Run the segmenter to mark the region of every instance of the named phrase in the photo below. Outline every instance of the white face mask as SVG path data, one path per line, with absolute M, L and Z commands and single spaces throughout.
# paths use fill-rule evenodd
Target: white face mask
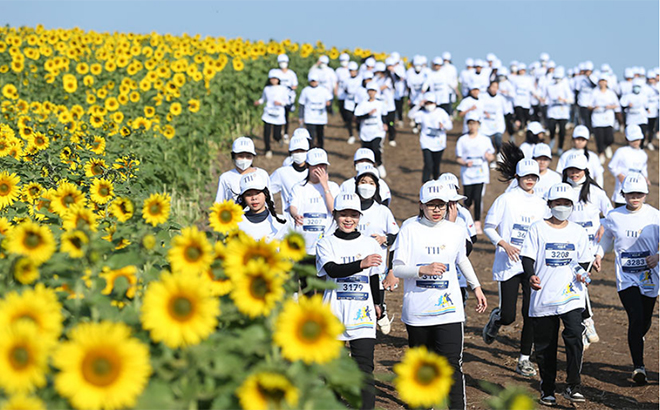
M 436 109 L 436 104 L 425 104 L 425 108 L 427 110 L 425 111 L 432 112 Z
M 570 206 L 558 205 L 552 208 L 551 209 L 551 214 L 557 219 L 561 221 L 563 221 L 567 220 L 570 216 L 574 207 Z
M 280 62 L 279 65 L 280 68 L 283 69 L 289 68 L 288 67 L 288 63 L 286 62 Z
M 581 185 L 585 183 L 586 181 L 586 175 L 577 181 L 570 179 L 567 181 L 574 187 L 576 187 Z
M 304 152 L 300 152 L 302 153 L 295 153 L 291 154 L 291 157 L 294 163 L 299 164 L 305 163 L 307 154 Z
M 422 69 L 422 66 L 420 65 L 416 65 L 418 66 L 414 66 L 414 68 L 415 72 L 419 73 Z
M 324 63 L 320 63 L 322 64 L 319 64 L 319 68 L 324 69 L 328 67 L 328 65 Z
M 349 61 L 341 61 L 340 64 L 343 67 L 347 67 L 349 65 Z
M 237 168 L 243 171 L 249 168 L 252 164 L 252 160 L 250 159 L 236 159 L 234 162 Z
M 376 191 L 376 186 L 368 184 L 361 184 L 357 186 L 357 191 L 360 196 L 365 199 L 370 199 L 375 195 Z

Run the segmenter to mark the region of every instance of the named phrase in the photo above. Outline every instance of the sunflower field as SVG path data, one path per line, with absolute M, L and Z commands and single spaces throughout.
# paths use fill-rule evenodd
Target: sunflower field
M 251 103 L 259 95 L 268 69 L 276 65 L 276 55 L 286 52 L 302 81 L 320 53 L 337 60 L 340 50 L 322 45 L 191 36 L 113 34 L 58 29 L 1 27 L 0 38 L 0 408 L 64 408 L 93 409 L 148 408 L 340 408 L 339 395 L 353 407 L 359 405 L 361 374 L 337 338 L 344 328 L 318 297 L 293 299 L 300 275 L 309 275 L 311 286 L 321 289 L 324 283 L 314 280 L 315 271 L 295 263 L 306 253 L 301 236 L 292 234 L 280 242 L 255 241 L 236 230 L 243 211 L 231 201 L 213 205 L 206 189 L 213 161 L 238 136 L 249 132 L 261 116 Z M 350 50 L 356 58 L 372 54 L 371 50 Z

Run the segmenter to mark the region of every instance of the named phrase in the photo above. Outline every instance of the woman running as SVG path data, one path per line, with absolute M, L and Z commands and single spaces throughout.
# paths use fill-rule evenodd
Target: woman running
M 264 110 L 261 118 L 264 124 L 264 128 L 265 158 L 272 158 L 272 152 L 270 142 L 271 132 L 276 142 L 282 142 L 282 125 L 286 124 L 285 113 L 285 108 L 289 100 L 289 90 L 280 84 L 280 79 L 281 71 L 277 69 L 270 69 L 268 76 L 268 83 L 264 89 L 261 98 L 253 103 L 255 106 L 264 105 Z
M 306 161 L 307 153 L 309 150 L 309 139 L 304 135 L 297 135 L 299 132 L 295 132 L 289 143 L 289 158 L 291 158 L 291 164 L 284 165 L 273 172 L 270 177 L 271 183 L 271 187 L 273 195 L 281 192 L 281 198 L 282 210 L 285 216 L 290 215 L 288 213 L 293 187 L 307 178 L 308 174 L 308 166 Z
M 235 168 L 225 172 L 220 176 L 215 201 L 217 203 L 227 200 L 236 200 L 240 192 L 240 179 L 243 174 L 255 172 L 261 174 L 267 182 L 267 186 L 270 186 L 268 174 L 265 170 L 252 166 L 254 157 L 256 157 L 256 152 L 254 142 L 249 137 L 239 137 L 233 142 L 231 155 Z
M 289 63 L 289 57 L 285 54 L 280 54 L 277 58 L 278 64 L 280 71 L 280 84 L 288 89 L 289 98 L 285 107 L 285 117 L 284 134 L 283 138 L 285 143 L 287 143 L 289 138 L 289 114 L 293 111 L 296 97 L 296 90 L 298 86 L 298 78 L 295 72 L 288 67 Z
M 557 164 L 556 171 L 561 174 L 565 167 L 565 163 L 567 158 L 578 153 L 582 153 L 588 160 L 588 165 L 591 177 L 597 182 L 599 186 L 603 187 L 604 179 L 604 169 L 598 158 L 597 154 L 587 149 L 588 141 L 590 137 L 589 129 L 583 125 L 578 125 L 573 130 L 572 140 L 573 144 L 573 148 L 564 152 L 560 157 Z
M 615 186 L 612 200 L 615 204 L 615 208 L 625 205 L 625 200 L 621 192 L 621 185 L 626 176 L 630 173 L 641 173 L 646 178 L 648 178 L 648 170 L 647 166 L 648 156 L 646 152 L 641 149 L 641 144 L 644 138 L 641 128 L 637 125 L 631 125 L 625 128 L 626 139 L 629 145 L 618 149 L 608 165 L 609 170 L 615 178 Z
M 319 77 L 318 70 L 310 71 L 308 76 L 309 86 L 305 87 L 300 94 L 299 101 L 300 108 L 299 112 L 300 116 L 299 121 L 301 125 L 305 125 L 311 136 L 312 146 L 317 147 L 322 149 L 324 144 L 324 129 L 327 122 L 327 112 L 333 99 L 332 93 L 326 88 L 319 85 Z
M 363 168 L 371 166 L 371 167 L 375 167 L 375 157 L 373 151 L 367 148 L 358 148 L 354 155 L 354 163 L 355 169 L 358 174 Z M 391 191 L 385 180 L 380 179 L 378 184 L 379 186 L 378 192 L 380 199 L 379 203 L 388 207 L 391 201 Z M 355 193 L 356 191 L 356 182 L 357 176 L 345 180 L 340 186 L 340 191 L 344 192 Z
M 375 80 L 368 82 L 366 87 L 369 98 L 359 103 L 355 110 L 355 117 L 360 123 L 360 128 L 359 135 L 362 142 L 362 147 L 370 149 L 374 152 L 376 165 L 381 175 L 385 173 L 382 158 L 382 144 L 387 129 L 387 125 L 383 123 L 384 107 L 383 102 L 376 98 L 379 92 L 379 87 Z
M 612 153 L 611 146 L 614 141 L 613 127 L 615 122 L 615 112 L 620 113 L 621 109 L 617 95 L 612 90 L 608 88 L 608 77 L 605 75 L 601 75 L 598 80 L 598 89 L 593 90 L 588 107 L 591 112 L 591 123 L 594 135 L 596 140 L 597 148 L 601 164 L 605 162 L 605 158 L 612 158 Z
M 285 233 L 286 221 L 278 217 L 275 208 L 271 195 L 261 174 L 257 173 L 249 173 L 242 176 L 240 182 L 240 194 L 238 200 L 238 204 L 243 208 L 248 210 L 244 214 L 243 220 L 238 224 L 238 228 L 257 240 L 264 238 L 268 241 L 283 237 Z
M 440 175 L 440 169 L 442 156 L 446 147 L 446 131 L 453 129 L 453 123 L 447 112 L 437 106 L 435 93 L 427 92 L 424 97 L 424 109 L 417 112 L 414 117 L 414 121 L 420 128 L 420 144 L 422 151 L 424 165 L 422 175 L 422 184 L 432 179 L 437 180 Z

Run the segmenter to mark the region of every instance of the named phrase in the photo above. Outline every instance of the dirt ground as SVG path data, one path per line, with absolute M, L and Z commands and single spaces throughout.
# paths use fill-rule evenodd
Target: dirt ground
M 582 371 L 583 393 L 587 399 L 586 403 L 575 406 L 557 394 L 559 408 L 602 409 L 657 409 L 659 405 L 658 374 L 659 352 L 658 339 L 658 308 L 656 304 L 652 327 L 646 337 L 645 360 L 650 383 L 645 386 L 637 386 L 631 381 L 632 364 L 627 344 L 627 317 L 617 295 L 612 254 L 608 254 L 604 263 L 604 271 L 595 275 L 589 288 L 596 327 L 601 339 L 585 352 Z M 468 409 L 486 409 L 484 401 L 489 395 L 481 384 L 487 382 L 503 387 L 514 385 L 524 386 L 537 398 L 539 377 L 526 378 L 514 372 L 517 358 L 522 319 L 519 314 L 515 323 L 501 329 L 497 340 L 489 346 L 482 341 L 481 332 L 490 312 L 498 303 L 497 285 L 492 279 L 492 267 L 494 248 L 484 235 L 480 235 L 470 258 L 478 275 L 489 304 L 486 314 L 476 314 L 473 294 L 468 302 L 464 347 L 464 369 Z M 397 128 L 397 148 L 384 144 L 384 161 L 387 171 L 386 180 L 392 191 L 391 209 L 399 223 L 418 212 L 418 193 L 421 185 L 422 159 L 418 136 L 412 133 L 406 121 L 403 128 Z M 388 312 L 396 316 L 389 335 L 378 334 L 375 356 L 377 374 L 391 373 L 393 365 L 400 361 L 407 348 L 407 335 L 404 324 L 400 321 L 403 290 L 401 285 L 395 292 L 387 295 Z M 331 179 L 339 184 L 354 175 L 352 157 L 359 144 L 350 145 L 346 144 L 347 132 L 341 125 L 341 119 L 335 113 L 326 129 L 325 148 L 329 155 Z M 255 141 L 259 155 L 254 164 L 272 173 L 288 154 L 287 147 L 274 144 L 274 156 L 267 160 L 263 155 L 263 141 L 258 130 Z M 448 136 L 448 144 L 442 163 L 441 172 L 451 172 L 459 176 L 460 168 L 454 159 L 454 147 L 463 125 L 456 121 L 453 130 Z M 396 409 L 405 407 L 391 384 L 378 381 L 377 408 Z M 646 203 L 658 208 L 658 151 L 647 151 L 649 155 L 648 171 L 652 187 Z M 491 181 L 484 199 L 483 219 L 494 199 L 504 191 L 505 185 L 497 180 L 497 174 L 491 172 Z M 558 391 L 563 391 L 565 376 L 565 358 L 563 344 L 560 336 Z M 221 158 L 214 176 L 233 167 L 230 158 Z M 605 189 L 610 196 L 614 186 L 614 177 L 606 170 Z M 625 138 L 621 132 L 616 132 L 614 149 L 625 144 Z M 589 143 L 589 150 L 596 151 L 593 139 Z M 570 130 L 565 148 L 570 142 Z M 517 142 L 522 143 L 522 137 L 517 137 Z M 552 168 L 557 164 L 554 157 Z

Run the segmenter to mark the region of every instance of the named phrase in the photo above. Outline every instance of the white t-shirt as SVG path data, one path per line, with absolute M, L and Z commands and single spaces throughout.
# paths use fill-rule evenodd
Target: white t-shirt
M 326 232 L 333 222 L 332 213 L 327 209 L 325 199 L 325 193 L 323 188 L 320 183 L 314 184 L 301 182 L 293 187 L 290 205 L 295 207 L 299 215 L 302 215 L 304 219 L 302 226 L 296 225 L 295 230 L 301 233 L 305 240 L 306 250 L 309 255 L 315 255 L 317 242 Z M 339 193 L 339 187 L 336 183 L 329 181 L 328 186 L 333 198 Z
M 588 107 L 590 104 L 592 94 L 595 90 L 595 86 L 586 75 L 579 75 L 576 83 L 577 85 L 577 90 L 579 91 L 578 98 L 578 106 L 583 107 Z
M 345 83 L 348 78 L 350 78 L 350 73 L 347 67 L 338 67 L 335 71 L 336 76 L 337 80 L 337 97 L 340 101 L 345 99 Z
M 287 105 L 289 101 L 289 89 L 280 85 L 269 85 L 264 88 L 260 101 L 263 105 L 263 114 L 261 118 L 264 122 L 275 125 L 282 125 L 286 123 L 285 116 L 285 105 Z M 282 105 L 275 105 L 275 101 L 281 104 Z
M 468 135 L 470 134 L 465 134 L 459 138 L 456 144 L 456 157 L 461 158 L 466 161 L 472 161 L 472 167 L 461 166 L 461 181 L 463 186 L 484 183 L 489 184 L 489 165 L 485 155 L 487 152 L 493 154 L 495 151 L 490 138 L 480 134 L 473 138 Z
M 470 80 L 474 71 L 473 67 L 470 69 L 463 69 L 460 74 L 459 77 L 459 82 L 461 86 L 461 92 L 463 97 L 466 97 L 468 95 L 470 86 Z
M 519 256 L 533 258 L 535 275 L 540 278 L 541 290 L 531 290 L 529 317 L 557 316 L 576 309 L 584 310 L 585 306 L 585 299 L 586 287 L 576 279 L 572 266 L 578 263 L 591 263 L 592 256 L 589 251 L 589 246 L 586 232 L 581 226 L 569 221 L 567 226 L 561 229 L 556 229 L 549 226 L 545 220 L 539 220 L 530 226 Z
M 355 77 L 351 77 L 347 78 L 343 84 L 344 108 L 349 111 L 354 111 L 357 104 L 357 94 L 362 86 L 362 78 L 358 75 Z
M 385 138 L 385 132 L 383 125 L 382 117 L 384 114 L 384 107 L 383 102 L 375 98 L 373 101 L 366 100 L 359 103 L 355 110 L 355 116 L 357 117 L 365 115 L 369 116 L 361 121 L 360 132 L 359 136 L 361 141 L 370 142 L 377 138 Z M 370 114 L 371 110 L 376 110 L 376 113 Z
M 447 270 L 442 276 L 423 276 L 404 279 L 404 293 L 401 319 L 405 324 L 415 326 L 428 326 L 442 324 L 463 322 L 465 318 L 461 293 L 456 271 L 457 264 L 467 259 L 465 245 L 467 233 L 462 225 L 443 220 L 433 226 L 428 226 L 420 222 L 419 218 L 413 218 L 403 224 L 394 245 L 394 257 L 393 266 L 422 266 L 437 262 L 447 265 Z
M 574 222 L 583 227 L 587 233 L 589 240 L 590 255 L 595 255 L 598 243 L 594 237 L 601 225 L 601 219 L 600 215 L 606 216 L 613 208 L 607 194 L 601 189 L 591 184 L 589 199 L 587 203 L 579 201 L 574 207 L 573 211 L 569 217 L 569 221 Z M 583 185 L 573 187 L 575 198 L 578 198 Z
M 501 134 L 505 132 L 506 128 L 504 117 L 507 103 L 504 97 L 499 94 L 492 96 L 486 91 L 479 99 L 482 103 L 483 113 L 480 131 L 483 134 L 487 136 L 491 136 L 497 133 Z
M 644 177 L 648 177 L 648 171 L 647 166 L 648 156 L 644 150 L 640 149 L 635 149 L 629 146 L 625 146 L 616 150 L 608 166 L 611 173 L 615 178 L 615 187 L 612 197 L 612 201 L 616 203 L 624 203 L 625 199 L 621 193 L 621 183 L 617 175 L 623 174 L 625 176 L 632 172 L 636 172 L 641 173 Z
M 240 179 L 242 175 L 238 171 L 236 167 L 220 175 L 215 202 L 218 203 L 227 200 L 231 200 L 235 201 L 240 193 Z M 263 180 L 267 181 L 267 186 L 270 192 L 270 179 L 267 172 L 265 170 L 254 167 L 255 171 L 251 171 L 261 174 Z
M 495 228 L 504 241 L 520 249 L 523 243 L 531 224 L 543 218 L 547 211 L 547 206 L 545 201 L 536 195 L 527 193 L 519 187 L 517 187 L 499 196 L 494 202 L 489 210 L 484 223 L 486 228 Z M 504 248 L 496 245 L 495 257 L 493 264 L 493 281 L 505 281 L 523 272 L 522 261 L 514 262 L 508 256 Z
M 466 230 L 467 234 L 467 240 L 472 243 L 472 237 L 476 235 L 476 229 L 474 226 L 474 222 L 469 210 L 457 203 L 458 211 L 458 215 L 455 223 L 461 226 Z M 457 275 L 460 287 L 463 288 L 469 286 L 465 277 L 462 273 L 459 266 L 457 264 Z
M 567 81 L 561 81 L 558 83 L 551 83 L 545 90 L 545 96 L 547 107 L 547 112 L 548 118 L 557 119 L 564 119 L 568 120 L 570 115 L 570 107 L 574 100 L 573 93 L 570 88 Z M 564 103 L 559 101 L 560 98 L 565 99 Z
M 293 87 L 298 87 L 298 79 L 296 74 L 293 70 L 289 69 L 285 72 L 284 70 L 278 69 L 280 76 L 280 85 L 288 88 L 288 94 L 289 98 L 288 101 L 288 105 L 295 104 L 296 93 Z
M 506 103 L 505 110 L 505 114 L 512 114 L 514 111 L 514 105 L 513 105 L 515 93 L 515 89 L 510 80 L 499 81 L 499 92 L 505 99 Z
M 442 69 L 435 71 L 431 70 L 422 87 L 422 91 L 427 91 L 435 94 L 437 104 L 445 104 L 450 102 L 450 90 L 449 79 L 444 71 Z
M 304 106 L 304 122 L 307 124 L 323 125 L 327 124 L 327 102 L 332 101 L 333 97 L 332 93 L 325 88 L 320 86 L 314 87 L 307 86 L 302 91 L 299 100 L 299 104 Z
M 335 72 L 332 68 L 328 67 L 321 68 L 319 67 L 311 67 L 310 72 L 314 71 L 318 76 L 318 85 L 326 89 L 333 95 L 334 91 L 334 88 L 337 83 L 337 77 Z
M 607 89 L 603 92 L 598 89 L 592 92 L 589 106 L 594 108 L 591 115 L 592 127 L 610 127 L 614 125 L 615 119 L 615 111 L 620 112 L 621 111 L 618 98 L 612 90 Z M 616 109 L 605 109 L 609 105 L 616 105 Z
M 641 92 L 638 94 L 630 93 L 621 97 L 620 102 L 621 106 L 626 114 L 626 125 L 636 124 L 637 125 L 647 124 L 649 115 L 648 108 L 648 96 Z
M 604 175 L 604 169 L 598 158 L 598 155 L 592 151 L 588 151 L 588 168 L 591 176 L 599 185 L 599 186 L 603 187 Z M 578 154 L 584 154 L 584 149 L 579 149 L 573 148 L 564 152 L 560 157 L 557 164 L 556 171 L 560 174 L 562 174 L 567 160 L 570 156 Z
M 374 202 L 372 206 L 367 209 L 362 211 L 362 216 L 360 217 L 357 230 L 366 237 L 370 238 L 374 234 L 381 236 L 385 236 L 388 234 L 398 234 L 399 228 L 391 211 L 388 207 Z M 383 263 L 379 267 L 373 268 L 379 273 L 381 283 L 384 280 L 387 273 L 387 243 L 378 246 L 379 250 L 378 254 L 383 258 Z
M 643 295 L 654 298 L 658 296 L 658 285 L 659 281 L 658 266 L 652 269 L 648 267 L 645 260 L 646 256 L 653 255 L 658 252 L 659 234 L 659 215 L 658 210 L 645 203 L 638 212 L 631 212 L 624 206 L 611 210 L 603 221 L 605 231 L 597 253 L 602 256 L 604 252 L 613 248 L 615 253 L 617 292 L 633 286 L 637 286 Z
M 416 105 L 420 103 L 423 97 L 422 87 L 426 80 L 429 70 L 428 68 L 423 68 L 418 74 L 411 66 L 406 73 L 406 84 L 410 91 L 409 99 L 412 104 Z
M 427 149 L 434 152 L 443 151 L 446 147 L 446 131 L 453 129 L 453 123 L 446 111 L 440 107 L 436 107 L 431 113 L 425 109 L 419 110 L 414 116 L 414 121 L 421 126 L 420 133 L 420 145 L 422 150 Z M 439 127 L 441 123 L 442 128 Z
M 270 213 L 267 218 L 261 222 L 255 223 L 251 222 L 244 216 L 242 220 L 238 225 L 239 230 L 244 232 L 256 240 L 259 240 L 263 238 L 268 242 L 274 239 L 282 238 L 284 231 L 288 231 L 289 227 L 286 223 L 284 224 L 277 221 Z M 270 212 L 267 209 L 266 212 Z
M 318 241 L 316 265 L 319 277 L 326 277 L 326 280 L 334 282 L 338 288 L 325 290 L 323 300 L 329 304 L 334 315 L 341 321 L 345 328 L 344 333 L 339 336 L 339 340 L 351 340 L 376 337 L 376 314 L 370 286 L 370 276 L 378 274 L 375 266 L 344 278 L 332 278 L 328 276 L 323 267 L 328 263 L 345 264 L 360 260 L 371 254 L 378 253 L 379 249 L 376 241 L 363 235 L 351 240 L 341 239 L 333 234 L 329 234 Z
M 643 88 L 648 98 L 649 118 L 658 118 L 660 110 L 660 84 L 656 82 L 656 84 L 652 86 L 648 85 Z
M 483 118 L 483 101 L 481 98 L 477 99 L 473 98 L 474 97 L 468 95 L 467 97 L 463 98 L 456 108 L 457 111 L 462 112 L 466 111 L 476 105 L 474 112 L 478 113 L 479 117 Z M 467 119 L 467 115 L 463 121 L 463 133 L 468 133 Z
M 378 183 L 379 187 L 379 193 L 380 197 L 383 202 L 390 201 L 391 203 L 391 191 L 385 180 L 379 179 Z M 348 193 L 357 193 L 356 188 L 356 177 L 352 177 L 344 181 L 340 186 L 340 191 Z
M 527 109 L 531 108 L 531 97 L 535 87 L 534 83 L 534 79 L 528 75 L 518 75 L 510 77 L 510 80 L 514 86 L 515 93 L 514 98 L 514 107 L 521 107 Z
M 291 165 L 290 165 L 277 168 L 270 177 L 271 183 L 271 192 L 274 196 L 277 192 L 281 192 L 282 206 L 282 212 L 288 211 L 292 193 L 293 187 L 307 178 L 309 170 L 306 168 L 302 171 L 298 171 Z
M 376 75 L 374 78 L 375 83 L 378 85 L 379 91 L 376 98 L 382 102 L 383 106 L 383 116 L 389 112 L 395 111 L 394 94 L 394 89 L 392 79 L 388 76 L 381 77 Z M 387 88 L 381 89 L 384 85 Z

